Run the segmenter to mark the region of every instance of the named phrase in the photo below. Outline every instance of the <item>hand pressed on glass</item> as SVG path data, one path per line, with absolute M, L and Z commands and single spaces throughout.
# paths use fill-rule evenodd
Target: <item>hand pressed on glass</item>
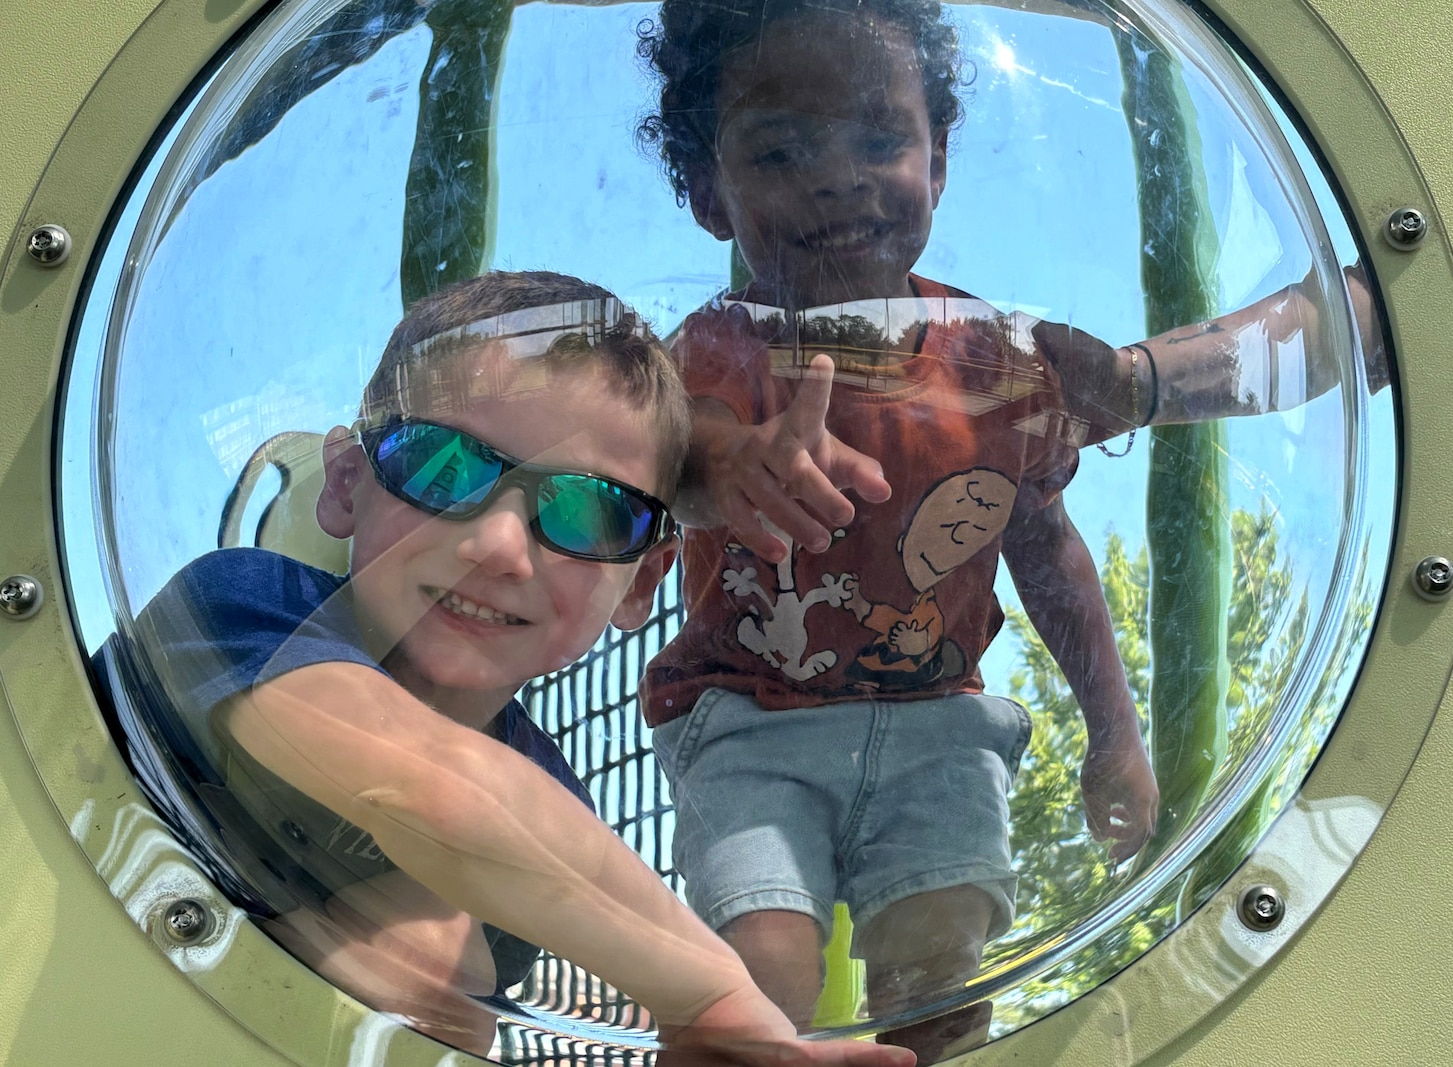
M 832 531 L 852 521 L 856 508 L 843 490 L 850 490 L 869 503 L 886 502 L 892 491 L 877 460 L 846 445 L 825 427 L 833 377 L 833 362 L 827 355 L 817 355 L 809 365 L 801 387 L 787 409 L 760 425 L 743 424 L 721 403 L 708 400 L 697 403 L 692 479 L 701 488 L 689 497 L 683 495 L 682 519 L 701 525 L 724 523 L 732 528 L 745 546 L 772 563 L 785 558 L 789 548 L 760 519 L 764 519 L 810 551 L 821 551 L 830 545 Z

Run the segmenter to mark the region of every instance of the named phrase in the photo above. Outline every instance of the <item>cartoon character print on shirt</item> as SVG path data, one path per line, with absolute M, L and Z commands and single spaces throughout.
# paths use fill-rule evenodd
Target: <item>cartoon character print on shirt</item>
M 846 669 L 847 678 L 867 691 L 907 691 L 933 684 L 944 678 L 962 674 L 967 665 L 963 649 L 944 636 L 944 616 L 935 599 L 934 586 L 945 576 L 997 540 L 1009 521 L 1017 491 L 1016 485 L 1003 474 L 983 466 L 951 474 L 933 485 L 918 505 L 898 543 L 899 556 L 916 597 L 907 608 L 871 601 L 861 582 L 849 577 L 850 596 L 845 605 L 875 636 Z
M 837 653 L 828 648 L 808 654 L 807 647 L 809 637 L 805 622 L 808 609 L 820 603 L 836 609 L 845 606 L 849 598 L 850 575 L 823 574 L 820 586 L 800 596 L 797 591 L 794 568 L 797 547 L 790 537 L 764 517 L 759 517 L 764 527 L 787 544 L 788 553 L 777 565 L 777 593 L 775 599 L 758 583 L 756 567 L 728 568 L 723 571 L 723 588 L 736 597 L 752 597 L 761 602 L 749 604 L 737 627 L 737 637 L 742 646 L 795 681 L 803 681 L 831 669 L 838 661 Z

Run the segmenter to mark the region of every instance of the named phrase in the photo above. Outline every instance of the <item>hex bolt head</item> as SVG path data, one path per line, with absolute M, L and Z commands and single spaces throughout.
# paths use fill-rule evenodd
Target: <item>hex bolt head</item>
M 44 599 L 43 588 L 37 580 L 30 576 L 16 573 L 0 581 L 0 613 L 13 620 L 22 620 L 33 616 L 41 607 Z
M 1285 903 L 1279 891 L 1271 886 L 1262 884 L 1252 886 L 1243 892 L 1238 903 L 1238 916 L 1243 924 L 1250 930 L 1261 933 L 1269 932 L 1280 924 L 1285 914 Z
M 173 901 L 167 905 L 160 917 L 159 928 L 171 941 L 180 946 L 193 945 L 205 938 L 211 931 L 213 925 L 210 912 L 200 901 L 184 898 Z
M 1453 589 L 1453 563 L 1448 558 L 1440 556 L 1429 556 L 1420 561 L 1414 570 L 1413 579 L 1415 588 L 1422 597 L 1429 600 L 1439 600 L 1445 598 Z
M 51 268 L 60 266 L 70 255 L 72 240 L 69 234 L 63 227 L 53 224 L 46 224 L 33 229 L 27 238 L 26 247 L 27 252 L 36 263 L 43 267 Z
M 1387 240 L 1394 248 L 1405 251 L 1411 250 L 1419 245 L 1428 233 L 1428 221 L 1420 210 L 1410 207 L 1405 207 L 1393 211 L 1388 218 L 1384 231 Z

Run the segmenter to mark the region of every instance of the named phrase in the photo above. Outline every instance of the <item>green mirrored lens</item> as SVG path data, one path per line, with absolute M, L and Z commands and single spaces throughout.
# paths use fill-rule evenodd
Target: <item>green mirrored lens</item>
M 612 556 L 638 550 L 649 540 L 652 528 L 652 514 L 649 505 L 623 488 L 601 479 L 583 475 L 556 474 L 542 478 L 538 495 L 538 518 L 541 530 L 549 540 L 564 551 L 585 555 Z

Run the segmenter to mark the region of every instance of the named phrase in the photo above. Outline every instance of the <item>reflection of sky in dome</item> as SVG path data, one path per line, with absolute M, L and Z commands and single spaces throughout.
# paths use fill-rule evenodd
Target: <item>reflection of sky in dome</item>
M 268 138 L 222 168 L 195 192 L 148 268 L 134 315 L 118 399 L 119 536 L 132 608 L 139 607 L 180 564 L 213 547 L 220 505 L 250 450 L 274 432 L 346 424 L 400 309 L 398 265 L 405 176 L 415 131 L 419 74 L 428 54 L 428 31 L 421 25 L 298 103 Z M 951 140 L 947 187 L 918 273 L 961 287 L 999 306 L 1066 321 L 1120 345 L 1144 336 L 1135 177 L 1115 52 L 1107 29 L 1094 23 L 974 6 L 950 8 L 976 75 L 963 122 Z M 516 10 L 498 97 L 495 263 L 505 269 L 549 268 L 599 281 L 645 312 L 663 332 L 727 282 L 727 249 L 698 228 L 633 141 L 633 127 L 649 106 L 648 82 L 635 55 L 635 27 L 654 7 L 633 3 L 603 9 L 531 4 Z M 1287 517 L 1284 547 L 1314 584 L 1339 531 L 1342 445 L 1339 399 L 1332 394 L 1301 410 L 1231 424 L 1232 506 L 1258 510 L 1263 498 Z M 1191 85 L 1222 253 L 1218 266 L 1222 301 L 1239 304 L 1301 279 L 1311 262 L 1293 215 L 1253 139 L 1193 75 Z M 1067 508 L 1097 555 L 1111 526 L 1134 547 L 1143 540 L 1144 437 L 1124 460 L 1086 451 Z

